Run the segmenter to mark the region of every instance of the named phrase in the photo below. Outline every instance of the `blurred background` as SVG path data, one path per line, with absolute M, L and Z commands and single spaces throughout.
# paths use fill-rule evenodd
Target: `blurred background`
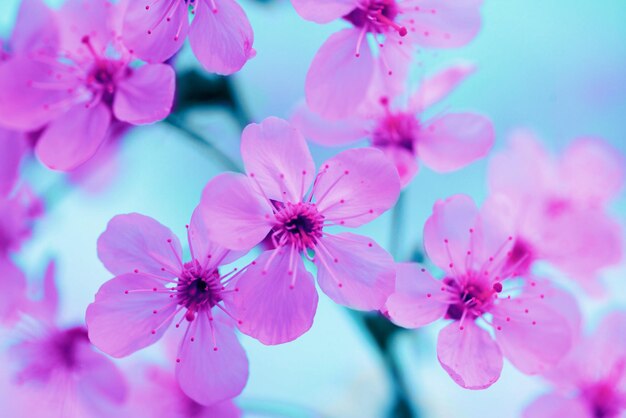
M 492 118 L 498 135 L 494 151 L 504 147 L 509 133 L 519 127 L 534 129 L 551 151 L 560 152 L 577 136 L 600 136 L 626 154 L 626 2 L 622 0 L 486 0 L 483 9 L 483 27 L 479 36 L 466 48 L 444 52 L 421 52 L 411 77 L 416 80 L 458 60 L 474 62 L 479 69 L 446 102 L 453 109 L 478 111 Z M 89 176 L 84 187 L 72 189 L 63 176 L 49 171 L 33 160 L 24 166 L 26 180 L 46 199 L 49 213 L 36 224 L 35 234 L 20 253 L 17 260 L 32 278 L 41 275 L 48 259 L 56 258 L 60 285 L 63 323 L 83 322 L 85 310 L 99 286 L 111 277 L 96 257 L 96 241 L 110 218 L 119 213 L 139 212 L 153 217 L 181 235 L 206 182 L 225 168 L 213 156 L 182 132 L 163 123 L 131 130 L 121 144 L 119 154 Z M 269 348 L 246 336 L 241 337 L 250 359 L 250 380 L 239 402 L 255 416 L 383 417 L 393 399 L 392 384 L 382 358 L 371 337 L 348 311 L 322 296 L 313 329 L 295 342 Z M 271 115 L 288 118 L 295 104 L 303 98 L 305 74 L 315 53 L 328 35 L 344 25 L 340 22 L 321 26 L 300 19 L 287 0 L 262 1 L 240 0 L 255 31 L 256 57 L 231 79 L 236 96 L 251 119 L 257 121 Z M 412 399 L 423 417 L 514 417 L 546 387 L 542 380 L 523 375 L 506 362 L 501 379 L 486 391 L 467 391 L 456 385 L 436 361 L 435 340 L 438 324 L 417 332 L 396 333 L 389 349 L 397 356 Z M 403 215 L 403 232 L 398 243 L 399 259 L 406 260 L 421 249 L 422 228 L 435 200 L 457 193 L 468 193 L 480 202 L 486 196 L 487 158 L 453 174 L 439 175 L 424 167 L 407 189 Z M 186 116 L 190 127 L 237 161 L 241 122 L 222 106 L 199 106 Z M 574 287 L 585 314 L 587 328 L 591 328 L 607 311 L 626 308 L 626 264 L 602 272 L 608 290 L 603 298 L 591 299 Z M 388 248 L 391 241 L 389 213 L 360 230 Z M 0 5 L 0 38 L 8 37 L 20 0 L 1 0 Z M 145 358 L 163 361 L 159 348 L 145 350 L 119 363 L 123 368 Z M 187 46 L 177 59 L 177 71 L 200 69 Z M 624 226 L 626 222 L 626 193 L 609 208 Z M 338 151 L 311 145 L 317 164 Z M 556 272 L 540 266 L 540 272 L 558 277 Z

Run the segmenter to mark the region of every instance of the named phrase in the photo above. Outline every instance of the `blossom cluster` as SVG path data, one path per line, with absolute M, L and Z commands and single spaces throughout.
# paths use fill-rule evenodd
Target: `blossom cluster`
M 485 390 L 499 381 L 505 358 L 518 372 L 543 378 L 555 388 L 531 402 L 522 413 L 525 418 L 614 418 L 626 413 L 626 311 L 607 314 L 593 334 L 583 332 L 587 319 L 575 294 L 581 290 L 590 298 L 603 294 L 602 271 L 623 261 L 623 229 L 610 210 L 626 181 L 625 157 L 600 137 L 579 137 L 559 154 L 552 154 L 534 133 L 519 129 L 495 152 L 496 130 L 489 115 L 461 110 L 437 110 L 479 67 L 460 60 L 421 79 L 416 89 L 409 88 L 419 51 L 460 48 L 474 41 L 481 28 L 483 0 L 291 0 L 291 6 L 302 19 L 324 25 L 338 20 L 343 27 L 321 44 L 306 73 L 303 101 L 289 109 L 289 119 L 268 116 L 243 127 L 239 146 L 243 170 L 222 172 L 208 181 L 186 225 L 186 237 L 179 237 L 156 219 L 139 213 L 118 214 L 110 220 L 92 247 L 110 276 L 103 279 L 82 320 L 68 324 L 61 316 L 65 294 L 58 287 L 56 261 L 49 261 L 42 277 L 27 277 L 31 267 L 20 258 L 40 219 L 50 213 L 27 172 L 38 160 L 47 172 L 58 171 L 78 189 L 80 181 L 118 153 L 128 131 L 173 120 L 180 104 L 178 55 L 187 40 L 201 70 L 224 78 L 239 71 L 256 55 L 252 25 L 238 0 L 65 0 L 57 10 L 38 0 L 22 0 L 11 36 L 0 45 L 0 321 L 7 343 L 1 347 L 11 367 L 0 401 L 10 417 L 239 417 L 246 412 L 238 401 L 254 368 L 244 348 L 247 337 L 269 346 L 291 343 L 312 329 L 320 297 L 398 327 L 413 329 L 440 324 L 436 345 L 437 360 L 453 382 L 466 389 Z M 396 215 L 400 200 L 423 166 L 441 175 L 464 168 L 488 156 L 487 197 L 479 204 L 468 194 L 456 194 L 435 202 L 424 225 L 416 229 L 423 238 L 424 258 L 418 262 L 397 256 L 360 228 Z M 167 362 L 133 365 L 119 360 L 158 343 L 165 347 Z M 333 156 L 316 165 L 307 141 L 329 148 Z

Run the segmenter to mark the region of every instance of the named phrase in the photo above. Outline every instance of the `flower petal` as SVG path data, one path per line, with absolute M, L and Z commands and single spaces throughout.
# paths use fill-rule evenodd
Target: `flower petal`
M 401 185 L 403 188 L 407 186 L 418 172 L 419 170 L 419 166 L 415 155 L 410 151 L 405 148 L 396 146 L 386 146 L 380 148 L 393 163 L 398 173 L 400 179 Z
M 458 321 L 454 321 L 441 330 L 438 337 L 437 346 L 438 359 L 441 365 L 457 384 L 468 389 L 485 389 L 497 381 L 500 376 L 503 364 L 502 354 L 498 346 L 486 330 L 479 327 L 471 320 L 466 320 L 462 330 Z
M 471 197 L 464 195 L 455 195 L 443 200 L 437 201 L 434 206 L 432 215 L 427 219 L 424 229 L 424 246 L 427 254 L 434 264 L 445 271 L 452 274 L 459 271 L 464 271 L 465 262 L 473 234 L 477 232 L 470 233 L 470 229 L 474 229 L 479 221 L 479 211 Z
M 265 195 L 269 198 L 282 202 L 286 200 L 294 203 L 302 201 L 302 197 L 308 190 L 315 175 L 315 167 L 312 157 L 305 140 L 301 133 L 287 121 L 273 117 L 268 117 L 259 124 L 254 123 L 247 126 L 242 133 L 241 146 L 241 153 L 246 171 L 250 177 L 257 182 Z
M 393 258 L 381 247 L 370 238 L 350 233 L 341 233 L 336 235 L 326 235 L 318 243 L 315 250 L 315 263 L 318 269 L 318 282 L 322 290 L 337 303 L 359 310 L 377 310 L 383 307 L 389 295 L 393 292 L 396 273 Z
M 575 198 L 595 204 L 606 201 L 618 195 L 624 186 L 626 175 L 626 158 L 620 152 L 605 141 L 598 138 L 581 138 L 572 142 L 565 152 L 560 162 L 560 175 L 565 183 L 565 187 Z
M 6 195 L 13 189 L 18 179 L 21 161 L 27 150 L 27 144 L 26 139 L 23 134 L 13 131 L 6 130 L 0 127 L 0 195 Z
M 58 30 L 53 12 L 42 0 L 23 0 L 20 4 L 20 6 L 9 44 L 10 44 L 12 53 L 24 53 L 36 51 L 53 53 L 58 45 L 59 37 Z
M 186 39 L 189 28 L 188 7 L 186 2 L 179 1 L 172 10 L 173 0 L 168 0 L 153 2 L 148 6 L 148 1 L 132 0 L 128 4 L 124 19 L 122 37 L 125 45 L 138 57 L 147 62 L 158 63 L 165 61 L 176 53 L 181 47 Z
M 181 259 L 182 249 L 179 241 L 172 231 L 152 218 L 136 213 L 119 215 L 110 220 L 104 233 L 99 236 L 97 245 L 99 258 L 108 270 L 115 275 L 134 272 L 136 270 L 164 277 L 169 277 L 182 270 Z
M 374 74 L 374 62 L 369 45 L 364 38 L 357 57 L 356 49 L 361 31 L 356 29 L 346 29 L 332 35 L 322 46 L 315 56 L 306 77 L 305 88 L 307 104 L 311 110 L 329 119 L 339 119 L 352 115 L 367 96 L 368 89 Z
M 264 239 L 272 227 L 273 212 L 267 201 L 259 194 L 251 180 L 242 174 L 228 173 L 223 173 L 212 179 L 205 187 L 198 210 L 202 217 L 206 230 L 211 238 L 227 248 L 234 250 L 249 250 Z
M 495 140 L 495 134 L 493 126 L 490 120 L 482 115 L 470 113 L 449 113 L 426 123 L 420 133 L 417 143 L 419 157 L 426 165 L 436 171 L 445 172 L 457 170 L 487 155 Z
M 483 2 L 482 0 L 420 0 L 419 9 L 412 13 L 406 13 L 407 19 L 413 19 L 406 25 L 409 30 L 408 34 L 412 41 L 423 47 L 442 48 L 452 48 L 464 46 L 472 40 L 479 32 L 481 25 L 481 19 L 480 8 Z
M 322 24 L 330 22 L 334 20 L 339 19 L 348 14 L 354 9 L 358 7 L 358 0 L 291 0 L 292 5 L 298 14 L 304 19 Z
M 318 144 L 326 146 L 337 146 L 350 144 L 364 138 L 368 135 L 367 122 L 357 117 L 338 120 L 328 120 L 323 118 L 310 110 L 305 103 L 300 103 L 295 109 L 289 121 L 307 138 Z
M 93 61 L 93 55 L 87 46 L 82 42 L 84 37 L 88 36 L 91 44 L 96 51 L 104 53 L 110 43 L 114 41 L 116 36 L 113 25 L 115 15 L 121 11 L 118 4 L 114 4 L 107 0 L 66 0 L 57 13 L 61 38 L 61 51 L 69 51 L 75 61 L 80 61 L 84 58 Z
M 224 75 L 228 75 L 239 71 L 247 61 L 256 54 L 252 47 L 254 38 L 253 32 L 244 10 L 233 0 L 212 0 L 212 2 L 201 1 L 197 3 L 195 9 L 196 13 L 189 34 L 189 40 L 193 51 L 199 61 L 207 71 Z M 210 9 L 209 4 L 215 5 L 216 9 Z
M 281 344 L 294 340 L 309 330 L 312 325 L 318 302 L 318 297 L 312 275 L 305 269 L 299 254 L 290 254 L 291 249 L 283 248 L 263 252 L 256 260 L 237 280 L 235 285 L 238 290 L 232 294 L 232 299 L 226 301 L 233 311 L 233 315 L 240 321 L 239 329 L 244 333 L 251 336 L 268 345 Z
M 0 286 L 2 290 L 0 293 L 0 322 L 11 322 L 18 318 L 18 311 L 25 304 L 26 298 L 26 279 L 24 273 L 6 256 L 0 254 Z
M 470 75 L 474 72 L 476 68 L 473 64 L 464 63 L 460 63 L 449 67 L 423 80 L 419 88 L 411 97 L 409 103 L 409 108 L 416 112 L 420 112 L 444 99 L 461 83 Z
M 114 404 L 121 404 L 127 399 L 128 385 L 122 373 L 111 360 L 100 353 L 96 352 L 90 343 L 82 344 L 76 346 L 75 351 L 76 360 L 80 365 L 80 373 L 76 373 L 76 383 L 80 393 L 86 404 L 94 404 L 96 405 L 104 400 Z
M 137 125 L 151 123 L 164 119 L 170 113 L 173 103 L 175 87 L 175 73 L 171 66 L 162 64 L 148 64 L 133 70 L 129 77 L 125 79 L 118 84 L 113 107 L 113 111 L 117 119 Z
M 140 273 L 131 273 L 118 276 L 110 280 L 101 286 L 95 297 L 95 301 L 88 306 L 86 313 L 86 320 L 90 341 L 101 350 L 110 355 L 117 358 L 124 357 L 152 344 L 161 338 L 171 323 L 176 305 L 172 301 L 172 293 L 167 291 L 164 282 Z
M 84 104 L 78 104 L 71 108 L 64 114 L 50 123 L 41 136 L 35 148 L 36 155 L 45 165 L 52 169 L 67 171 L 76 167 L 90 159 L 96 152 L 105 138 L 111 119 L 110 111 L 104 103 L 99 103 L 94 107 L 86 108 Z
M 318 210 L 326 219 L 347 227 L 357 227 L 373 220 L 392 207 L 398 199 L 400 191 L 400 180 L 397 171 L 389 160 L 380 150 L 373 148 L 361 148 L 343 151 L 322 164 L 314 189 L 314 193 Z
M 213 241 L 205 223 L 205 218 L 202 213 L 204 208 L 197 206 L 193 213 L 188 229 L 188 236 L 190 249 L 193 257 L 206 267 L 207 269 L 216 268 L 221 265 L 228 264 L 242 256 L 241 252 L 232 251 Z M 199 206 L 201 206 L 205 203 L 201 202 Z
M 543 298 L 537 296 L 534 291 L 527 295 L 523 294 L 512 299 L 504 298 L 500 299 L 492 311 L 496 340 L 500 346 L 504 355 L 522 372 L 528 374 L 539 374 L 556 365 L 567 353 L 571 349 L 573 341 L 573 334 L 570 324 L 559 311 L 555 310 L 550 304 L 551 294 L 545 294 Z
M 525 408 L 522 414 L 522 418 L 560 418 L 564 417 L 571 418 L 594 418 L 594 414 L 589 409 L 587 405 L 577 398 L 569 398 L 557 393 L 549 393 L 538 398 Z
M 217 318 L 210 320 L 207 312 L 203 312 L 190 324 L 187 338 L 181 341 L 176 368 L 176 377 L 183 392 L 198 403 L 205 405 L 211 405 L 234 397 L 240 394 L 247 382 L 248 376 L 248 360 L 245 352 L 238 340 L 234 329 Z
M 421 265 L 413 263 L 396 263 L 396 278 L 395 291 L 389 297 L 385 305 L 385 310 L 392 321 L 398 325 L 408 328 L 417 328 L 428 324 L 443 317 L 448 308 L 447 293 L 443 291 L 441 282 L 433 278 Z

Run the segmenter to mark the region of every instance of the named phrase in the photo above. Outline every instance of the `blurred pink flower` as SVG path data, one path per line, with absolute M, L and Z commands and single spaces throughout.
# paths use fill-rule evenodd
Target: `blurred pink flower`
M 0 197 L 10 193 L 16 185 L 19 175 L 19 170 L 22 158 L 28 150 L 28 145 L 24 134 L 14 131 L 4 129 L 0 126 Z
M 181 256 L 181 244 L 170 230 L 153 219 L 139 214 L 118 215 L 112 219 L 98 241 L 98 255 L 109 271 L 117 276 L 106 283 L 99 289 L 94 301 L 87 309 L 86 318 L 91 342 L 106 353 L 117 358 L 124 357 L 158 341 L 176 318 L 176 329 L 185 323 L 176 361 L 176 376 L 181 389 L 190 397 L 201 404 L 210 405 L 237 396 L 243 389 L 248 379 L 248 362 L 245 351 L 239 342 L 233 328 L 233 316 L 224 305 L 236 290 L 230 283 L 239 273 L 236 268 L 228 273 L 220 273 L 219 267 L 234 260 L 237 255 L 207 240 L 211 235 L 199 214 L 201 204 L 194 212 L 188 230 L 188 240 L 192 258 L 190 262 L 183 263 Z
M 554 390 L 538 398 L 524 410 L 523 418 L 614 418 L 623 417 L 626 412 L 626 313 L 616 312 L 606 316 L 595 333 L 582 340 L 562 362 L 545 377 L 553 383 Z
M 576 303 L 572 297 L 542 281 L 518 274 L 515 265 L 508 263 L 515 238 L 494 225 L 485 211 L 479 212 L 472 199 L 464 195 L 457 195 L 436 203 L 424 229 L 424 245 L 429 258 L 446 273 L 443 280 L 436 280 L 423 268 L 416 264 L 397 264 L 396 292 L 388 298 L 384 312 L 397 324 L 409 328 L 421 327 L 443 317 L 454 321 L 439 332 L 437 347 L 439 362 L 458 385 L 469 389 L 484 389 L 493 384 L 500 376 L 504 355 L 523 373 L 536 374 L 544 372 L 555 365 L 571 348 L 580 320 Z M 484 327 L 493 329 L 493 337 Z
M 395 169 L 381 151 L 372 148 L 354 149 L 343 152 L 324 162 L 316 176 L 314 163 L 303 136 L 286 121 L 271 117 L 258 124 L 249 124 L 243 132 L 241 148 L 246 174 L 224 173 L 209 181 L 203 193 L 200 213 L 210 235 L 232 250 L 248 250 L 260 243 L 270 233 L 276 249 L 263 252 L 236 281 L 237 291 L 231 301 L 236 315 L 241 321 L 240 330 L 266 344 L 284 343 L 299 337 L 311 327 L 318 302 L 313 276 L 305 269 L 301 255 L 312 261 L 317 265 L 317 279 L 322 290 L 336 302 L 359 310 L 375 310 L 381 308 L 393 288 L 395 272 L 391 256 L 370 238 L 350 233 L 329 234 L 326 229 L 332 226 L 357 227 L 371 221 L 393 206 L 399 196 L 400 182 Z
M 239 418 L 242 414 L 233 401 L 229 400 L 206 406 L 198 403 L 181 391 L 173 374 L 160 367 L 150 366 L 143 369 L 138 373 L 140 377 L 132 389 L 129 404 L 130 415 L 134 418 L 227 418 Z
M 463 46 L 473 39 L 479 31 L 481 21 L 480 12 L 481 0 L 291 0 L 296 11 L 305 19 L 319 23 L 327 23 L 341 18 L 353 25 L 351 29 L 344 29 L 333 34 L 322 46 L 314 58 L 307 75 L 305 88 L 307 102 L 311 110 L 327 118 L 341 118 L 353 114 L 366 97 L 371 82 L 377 76 L 394 77 L 393 84 L 400 85 L 404 82 L 415 46 L 434 48 L 449 48 Z M 369 43 L 369 36 L 379 48 L 372 50 Z
M 607 207 L 623 188 L 626 163 L 625 157 L 600 138 L 582 138 L 574 140 L 558 159 L 551 156 L 543 147 L 538 139 L 529 132 L 521 131 L 511 137 L 509 148 L 499 153 L 491 160 L 489 168 L 490 205 L 494 206 L 493 212 L 498 214 L 501 223 L 514 231 L 517 238 L 514 252 L 518 258 L 524 257 L 528 268 L 535 260 L 546 260 L 577 281 L 588 291 L 597 292 L 601 289 L 597 280 L 600 269 L 619 263 L 623 253 L 622 227 L 607 213 Z
M 12 193 L 6 196 L 0 195 L 0 256 L 5 256 L 20 249 L 22 242 L 31 236 L 33 221 L 43 214 L 43 203 L 28 187 L 24 186 L 17 189 Z
M 123 35 L 124 42 L 139 58 L 152 63 L 162 62 L 173 56 L 180 49 L 188 34 L 192 50 L 204 68 L 208 71 L 224 75 L 231 74 L 241 69 L 245 63 L 256 54 L 252 46 L 254 38 L 252 29 L 244 11 L 235 0 L 163 0 L 157 1 L 131 0 L 124 18 Z M 190 25 L 188 17 L 190 10 L 194 18 Z
M 58 297 L 54 275 L 55 271 L 54 263 L 49 263 L 40 291 L 43 295 L 39 301 L 27 300 L 24 296 L 21 311 L 27 317 L 17 330 L 22 329 L 24 336 L 10 348 L 11 366 L 16 369 L 15 384 L 30 392 L 31 398 L 40 400 L 28 407 L 30 416 L 80 418 L 87 416 L 108 417 L 125 401 L 127 388 L 123 375 L 109 359 L 96 351 L 87 338 L 87 330 L 84 326 L 60 327 L 56 324 L 58 313 Z
M 407 185 L 418 171 L 417 157 L 421 158 L 425 165 L 439 172 L 447 172 L 459 169 L 485 156 L 492 147 L 495 137 L 494 129 L 490 120 L 484 116 L 470 112 L 458 113 L 443 112 L 425 120 L 422 119 L 422 113 L 443 99 L 475 69 L 472 65 L 460 64 L 450 67 L 424 80 L 421 86 L 411 97 L 407 106 L 394 109 L 387 96 L 372 97 L 378 103 L 362 115 L 335 121 L 326 120 L 307 109 L 304 105 L 298 108 L 292 118 L 292 123 L 302 130 L 305 136 L 322 145 L 333 146 L 351 143 L 367 137 L 373 146 L 380 148 L 395 164 L 401 179 L 403 187 Z
M 44 128 L 35 150 L 38 157 L 51 169 L 69 170 L 83 163 L 95 154 L 103 141 L 113 118 L 135 125 L 150 123 L 163 119 L 169 114 L 173 102 L 175 75 L 171 66 L 160 64 L 149 64 L 138 67 L 132 66 L 133 57 L 119 41 L 122 6 L 103 0 L 68 0 L 49 22 L 50 31 L 59 31 L 60 44 L 55 48 L 45 47 L 15 54 L 0 66 L 0 123 L 14 130 L 33 131 Z

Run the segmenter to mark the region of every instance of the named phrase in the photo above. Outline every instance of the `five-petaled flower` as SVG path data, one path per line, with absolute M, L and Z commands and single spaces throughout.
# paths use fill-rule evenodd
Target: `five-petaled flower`
M 500 376 L 504 355 L 521 371 L 528 374 L 544 373 L 570 351 L 578 327 L 579 317 L 576 302 L 568 294 L 532 277 L 519 275 L 516 270 L 517 265 L 509 262 L 515 238 L 492 223 L 487 208 L 479 212 L 472 199 L 464 195 L 457 195 L 437 203 L 424 227 L 424 244 L 428 257 L 445 272 L 444 280 L 436 280 L 423 268 L 416 264 L 404 263 L 397 266 L 396 292 L 389 297 L 384 311 L 395 323 L 408 328 L 420 327 L 442 318 L 453 321 L 439 332 L 437 347 L 439 362 L 458 385 L 470 389 L 484 389 L 493 384 Z M 493 329 L 493 336 L 484 327 Z
M 202 197 L 201 213 L 210 235 L 227 247 L 236 250 L 248 250 L 260 243 L 269 234 L 276 249 L 263 252 L 249 268 L 237 278 L 238 291 L 232 298 L 241 323 L 240 330 L 266 344 L 277 344 L 293 340 L 311 328 L 318 300 L 312 275 L 304 268 L 302 255 L 317 265 L 317 279 L 322 290 L 336 302 L 356 309 L 373 310 L 380 309 L 393 289 L 395 273 L 392 257 L 370 238 L 350 233 L 330 234 L 328 230 L 331 226 L 357 227 L 371 221 L 393 206 L 399 196 L 400 182 L 396 170 L 381 151 L 371 148 L 347 150 L 323 162 L 316 176 L 314 163 L 303 136 L 286 121 L 276 118 L 267 118 L 262 123 L 248 125 L 243 133 L 241 148 L 246 174 L 225 173 L 216 177 L 207 184 Z
M 234 315 L 227 306 L 229 298 L 239 290 L 230 283 L 241 271 L 236 268 L 225 274 L 219 267 L 232 261 L 237 255 L 208 240 L 209 235 L 197 207 L 188 226 L 188 241 L 192 257 L 191 261 L 183 263 L 181 245 L 178 239 L 170 230 L 153 219 L 139 214 L 118 215 L 112 219 L 98 241 L 98 255 L 108 270 L 116 276 L 101 287 L 87 310 L 86 319 L 90 339 L 94 345 L 110 355 L 119 359 L 157 342 L 174 322 L 176 329 L 183 329 L 176 361 L 176 377 L 182 390 L 198 403 L 209 405 L 234 397 L 242 391 L 248 379 L 248 359 L 234 332 Z

